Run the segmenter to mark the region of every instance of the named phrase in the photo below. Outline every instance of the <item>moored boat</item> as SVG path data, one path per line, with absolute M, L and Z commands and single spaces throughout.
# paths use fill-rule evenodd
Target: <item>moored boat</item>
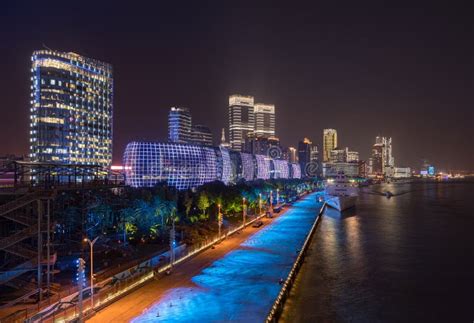
M 325 201 L 327 205 L 341 211 L 351 208 L 355 206 L 358 198 L 358 190 L 347 178 L 343 172 L 338 172 L 335 179 L 332 181 L 328 181 L 328 182 L 325 188 Z

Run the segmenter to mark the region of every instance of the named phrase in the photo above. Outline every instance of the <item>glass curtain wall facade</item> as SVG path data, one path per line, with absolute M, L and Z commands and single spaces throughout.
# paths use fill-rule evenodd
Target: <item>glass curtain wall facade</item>
M 229 126 L 230 144 L 232 149 L 240 152 L 244 150 L 245 140 L 249 134 L 254 132 L 255 128 L 254 99 L 252 96 L 232 95 L 229 98 Z
M 271 104 L 256 103 L 254 107 L 255 117 L 255 130 L 254 132 L 256 136 L 271 137 L 275 137 L 275 105 Z
M 301 170 L 299 164 L 292 164 L 282 160 L 275 160 L 263 155 L 254 155 L 232 151 L 221 147 L 209 147 L 185 144 L 140 142 L 132 142 L 127 145 L 123 158 L 123 164 L 126 175 L 126 184 L 135 187 L 152 187 L 163 182 L 180 190 L 195 188 L 205 183 L 218 180 L 226 184 L 232 184 L 241 180 L 250 181 L 258 179 L 283 178 L 301 178 Z
M 32 56 L 31 81 L 30 134 L 30 157 L 32 161 L 61 163 L 73 165 L 92 165 L 104 167 L 110 167 L 112 159 L 113 92 L 113 74 L 112 65 L 76 54 L 49 50 L 40 50 L 34 52 Z
M 323 162 L 329 162 L 330 158 L 330 154 L 332 150 L 334 150 L 337 146 L 337 131 L 334 129 L 324 129 L 323 132 Z
M 179 143 L 190 143 L 192 138 L 191 133 L 192 118 L 189 108 L 179 107 L 172 107 L 169 112 L 168 119 L 168 138 L 170 142 Z

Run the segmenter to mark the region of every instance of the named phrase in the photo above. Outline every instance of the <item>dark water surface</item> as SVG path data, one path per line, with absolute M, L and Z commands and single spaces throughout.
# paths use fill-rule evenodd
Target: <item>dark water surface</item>
M 365 188 L 359 199 L 356 210 L 340 214 L 333 211 L 327 211 L 313 239 L 308 256 L 297 278 L 297 282 L 287 303 L 282 318 L 283 322 L 414 322 L 474 322 L 474 183 L 419 183 L 406 184 L 387 184 Z M 400 194 L 389 199 L 373 193 L 387 190 Z

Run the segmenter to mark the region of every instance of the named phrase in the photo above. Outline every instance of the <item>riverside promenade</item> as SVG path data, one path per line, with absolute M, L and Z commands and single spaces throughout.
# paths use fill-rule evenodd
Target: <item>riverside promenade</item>
M 260 229 L 246 228 L 243 233 L 232 236 L 218 245 L 215 249 L 209 249 L 175 268 L 171 275 L 147 284 L 100 311 L 87 322 L 153 322 L 157 321 L 178 322 L 205 321 L 264 321 L 268 314 L 281 288 L 280 281 L 286 278 L 309 231 L 317 217 L 320 205 L 317 201 L 315 192 L 298 201 L 275 219 L 264 219 L 264 227 Z

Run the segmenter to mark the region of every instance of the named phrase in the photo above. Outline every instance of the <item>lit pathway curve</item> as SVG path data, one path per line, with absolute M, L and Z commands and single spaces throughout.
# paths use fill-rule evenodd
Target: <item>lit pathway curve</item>
M 275 219 L 261 230 L 253 234 L 239 238 L 231 238 L 220 245 L 214 250 L 209 250 L 195 258 L 206 257 L 206 253 L 214 253 L 235 239 L 238 244 L 230 246 L 230 250 L 218 259 L 214 259 L 201 267 L 197 265 L 198 271 L 190 275 L 178 267 L 174 275 L 153 283 L 158 288 L 163 288 L 163 292 L 148 295 L 154 297 L 154 303 L 132 319 L 132 322 L 216 322 L 225 321 L 262 322 L 266 317 L 280 289 L 279 279 L 285 279 L 293 264 L 297 251 L 301 246 L 316 217 L 320 205 L 316 200 L 316 192 L 299 201 L 282 216 Z M 107 307 L 90 321 L 125 321 L 128 313 L 126 299 L 133 297 L 133 293 L 118 301 L 122 302 L 123 316 L 116 311 L 116 316 L 111 316 Z M 167 288 L 165 281 L 173 278 L 177 281 Z M 193 262 L 200 260 L 193 259 L 181 266 L 186 267 L 193 266 Z M 146 307 L 141 303 L 135 306 Z M 129 310 L 138 311 L 135 307 Z M 251 231 L 252 227 L 245 230 Z

